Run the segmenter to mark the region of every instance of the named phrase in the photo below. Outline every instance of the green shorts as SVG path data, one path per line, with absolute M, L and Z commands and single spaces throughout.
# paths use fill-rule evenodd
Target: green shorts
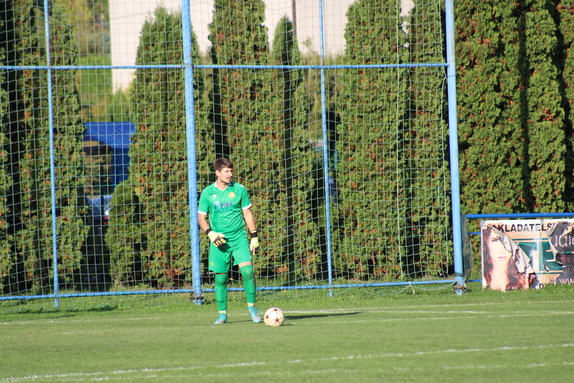
M 231 265 L 231 258 L 233 258 L 233 265 L 237 265 L 244 262 L 251 262 L 251 253 L 250 253 L 248 240 L 246 236 L 239 236 L 241 237 L 230 240 L 224 245 L 219 248 L 212 244 L 210 244 L 209 253 L 209 270 L 215 273 L 228 273 Z

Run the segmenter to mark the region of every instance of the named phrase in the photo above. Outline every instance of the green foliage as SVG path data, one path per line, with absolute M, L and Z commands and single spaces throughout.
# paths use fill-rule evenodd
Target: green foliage
M 341 117 L 341 123 L 337 128 L 337 151 L 340 157 L 337 182 L 340 190 L 340 202 L 334 210 L 338 223 L 333 238 L 336 245 L 334 264 L 338 271 L 353 278 L 364 279 L 369 276 L 393 280 L 402 279 L 401 259 L 409 253 L 406 233 L 408 210 L 408 197 L 406 180 L 402 171 L 406 165 L 407 156 L 400 146 L 404 135 L 403 114 L 407 109 L 406 97 L 408 74 L 405 68 L 387 69 L 345 69 L 340 77 L 343 85 L 337 103 Z M 393 1 L 384 1 L 384 7 L 395 11 L 390 15 L 371 11 L 380 5 L 380 0 L 354 2 L 347 13 L 348 23 L 345 29 L 346 49 L 346 61 L 350 64 L 389 63 L 405 63 L 408 59 L 408 51 L 402 48 L 406 42 L 401 26 L 400 10 Z
M 523 75 L 526 79 L 525 83 L 526 99 L 524 122 L 527 127 L 529 145 L 528 150 L 529 179 L 533 202 L 532 211 L 543 212 L 567 211 L 564 195 L 566 184 L 565 164 L 567 160 L 566 153 L 566 139 L 564 117 L 559 79 L 559 70 L 556 65 L 556 59 L 560 49 L 557 37 L 557 26 L 554 19 L 554 0 L 530 0 L 523 7 L 519 25 L 524 27 L 525 54 L 521 57 L 523 65 Z
M 72 273 L 76 271 L 81 257 L 80 249 L 88 229 L 84 226 L 82 214 L 83 204 L 79 203 L 80 191 L 83 186 L 83 172 L 82 143 L 84 127 L 81 123 L 79 116 L 80 105 L 76 90 L 74 71 L 55 71 L 52 76 L 53 95 L 52 100 L 53 109 L 55 176 L 57 181 L 56 200 L 58 211 L 57 225 L 58 237 L 59 273 L 69 281 Z M 70 27 L 67 23 L 67 15 L 54 10 L 51 17 L 51 35 L 52 61 L 54 65 L 69 66 L 76 65 L 77 49 L 75 40 L 71 38 Z
M 302 279 L 311 280 L 317 277 L 321 266 L 321 243 L 318 224 L 312 215 L 314 180 L 313 167 L 315 156 L 309 145 L 310 140 L 304 83 L 305 72 L 300 69 L 279 69 L 276 93 L 283 94 L 276 101 L 274 108 L 283 112 L 282 121 L 277 130 L 283 131 L 283 140 L 285 147 L 283 163 L 285 169 L 287 224 L 291 229 L 286 234 L 284 257 L 274 259 L 275 273 L 283 275 L 283 283 L 290 283 Z M 282 17 L 276 27 L 273 43 L 272 62 L 277 65 L 294 66 L 301 65 L 302 60 L 294 34 L 293 23 L 286 17 Z
M 50 145 L 50 122 L 48 118 L 48 73 L 44 70 L 26 70 L 15 72 L 13 80 L 16 91 L 12 92 L 9 100 L 11 113 L 6 129 L 12 140 L 9 146 L 11 160 L 9 167 L 14 187 L 8 189 L 10 182 L 6 183 L 5 192 L 10 190 L 13 216 L 12 222 L 19 224 L 9 229 L 14 235 L 12 278 L 19 278 L 19 289 L 29 289 L 32 293 L 51 292 L 54 252 L 52 224 L 53 218 L 50 165 L 50 148 L 53 147 L 55 176 L 58 181 L 55 198 L 57 209 L 56 227 L 59 283 L 71 283 L 80 267 L 81 255 L 80 248 L 84 240 L 86 232 L 78 203 L 82 182 L 81 140 L 83 128 L 78 118 L 79 105 L 75 90 L 74 70 L 52 71 L 52 88 L 53 146 Z M 42 30 L 23 26 L 33 26 L 41 20 L 42 10 L 34 7 L 34 1 L 15 1 L 12 6 L 14 37 L 9 47 L 11 60 L 21 65 L 41 65 L 46 63 L 46 53 L 38 35 Z M 60 8 L 54 8 L 51 17 L 51 65 L 75 65 L 77 52 L 76 46 Z
M 459 12 L 470 15 L 470 18 L 458 18 L 457 26 L 458 94 L 459 126 L 461 149 L 461 175 L 463 211 L 470 213 L 544 212 L 568 210 L 567 181 L 571 176 L 566 171 L 568 145 L 566 141 L 566 125 L 561 92 L 559 57 L 560 49 L 552 1 L 532 1 L 522 6 L 502 1 L 494 2 L 473 1 L 459 4 Z
M 563 101 L 563 105 L 565 112 L 565 121 L 567 128 L 567 143 L 568 151 L 567 158 L 572 158 L 573 154 L 573 140 L 574 134 L 573 130 L 574 92 L 574 1 L 570 0 L 562 1 L 558 7 L 559 13 L 559 28 L 562 38 L 563 48 L 558 50 L 560 59 L 562 72 L 562 87 L 564 90 Z M 566 198 L 570 203 L 570 207 L 574 196 L 572 192 L 573 188 L 574 168 L 572 161 L 566 160 L 566 177 L 567 181 Z
M 107 231 L 105 237 L 105 241 L 110 251 L 110 274 L 115 289 L 121 288 L 135 284 L 142 280 L 142 266 L 140 253 L 140 249 L 145 246 L 145 236 L 142 230 L 142 207 L 132 185 L 128 180 L 116 186 L 110 205 L 111 206 L 110 217 Z
M 7 196 L 12 186 L 12 181 L 7 171 L 6 164 L 8 160 L 8 153 L 5 148 L 9 147 L 9 132 L 6 125 L 3 122 L 0 126 L 0 291 L 3 291 L 5 283 L 14 267 L 14 257 L 11 251 L 11 237 L 8 231 L 8 223 L 6 218 L 9 212 L 7 204 Z M 0 121 L 5 121 L 8 113 L 9 103 L 7 91 L 2 87 L 0 87 Z M 4 64 L 6 57 L 4 47 L 0 46 L 0 62 Z M 0 69 L 0 83 L 5 83 L 6 79 L 5 71 Z M 4 30 L 4 20 L 0 19 L 0 29 Z
M 503 213 L 528 211 L 527 187 L 523 183 L 526 156 L 525 149 L 525 132 L 521 121 L 520 90 L 521 73 L 518 67 L 520 48 L 517 34 L 518 24 L 515 14 L 518 10 L 504 1 L 492 2 L 474 1 L 460 4 L 460 12 L 470 15 L 466 20 L 457 17 L 456 31 L 457 57 L 459 68 L 457 96 L 458 100 L 461 180 L 461 201 L 463 211 L 469 213 Z
M 108 4 L 108 0 L 51 0 L 55 7 L 63 7 L 67 9 L 67 19 L 77 42 L 78 53 L 81 58 L 92 57 L 91 65 L 98 65 L 97 61 L 100 56 L 107 56 L 110 52 L 110 27 L 107 20 L 109 17 Z
M 190 254 L 189 241 L 189 226 L 187 196 L 187 178 L 185 130 L 181 129 L 185 120 L 183 98 L 183 74 L 181 69 L 173 69 L 147 70 L 137 70 L 132 98 L 134 114 L 137 118 L 136 123 L 136 133 L 132 138 L 130 178 L 135 186 L 135 193 L 142 205 L 142 230 L 146 235 L 146 246 L 141 249 L 141 257 L 146 280 L 156 281 L 160 287 L 176 286 L 183 281 L 184 271 L 189 264 Z M 164 64 L 180 62 L 182 55 L 181 14 L 168 14 L 165 9 L 157 8 L 154 14 L 154 20 L 147 20 L 142 29 L 141 41 L 138 49 L 137 64 L 160 63 Z
M 190 230 L 188 192 L 186 130 L 183 69 L 137 69 L 131 99 L 136 133 L 132 136 L 130 172 L 128 183 L 122 187 L 120 201 L 127 198 L 132 206 L 136 203 L 141 207 L 140 222 L 141 234 L 134 233 L 132 217 L 119 218 L 116 211 L 109 220 L 119 219 L 111 233 L 117 239 L 126 241 L 120 246 L 126 247 L 117 256 L 133 258 L 131 249 L 138 244 L 143 279 L 151 281 L 152 285 L 164 288 L 183 286 L 185 282 L 189 282 L 190 244 Z M 179 64 L 183 56 L 183 43 L 181 31 L 181 13 L 171 13 L 159 6 L 152 17 L 146 21 L 143 27 L 136 60 L 136 64 Z M 129 275 L 132 266 L 129 259 L 125 265 L 119 265 L 112 271 L 115 284 L 120 284 L 124 275 Z M 196 93 L 201 96 L 203 89 L 196 88 L 203 83 L 199 81 L 194 83 Z M 121 225 L 122 220 L 128 220 L 125 230 Z M 129 207 L 131 216 L 136 212 L 135 207 Z M 129 193 L 128 184 L 134 189 Z M 197 58 L 197 46 L 193 52 Z M 108 238 L 108 243 L 115 241 Z

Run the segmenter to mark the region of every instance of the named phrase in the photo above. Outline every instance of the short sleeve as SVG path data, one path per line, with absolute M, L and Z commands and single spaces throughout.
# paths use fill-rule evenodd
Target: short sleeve
M 205 191 L 203 191 L 200 197 L 198 209 L 198 213 L 204 214 L 208 214 L 209 208 L 208 198 L 207 197 Z

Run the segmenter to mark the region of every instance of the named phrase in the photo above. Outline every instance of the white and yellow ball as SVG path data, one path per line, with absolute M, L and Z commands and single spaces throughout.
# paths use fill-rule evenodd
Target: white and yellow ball
M 276 307 L 272 307 L 267 310 L 264 315 L 264 323 L 269 327 L 278 327 L 284 324 L 285 317 L 283 313 L 283 311 Z

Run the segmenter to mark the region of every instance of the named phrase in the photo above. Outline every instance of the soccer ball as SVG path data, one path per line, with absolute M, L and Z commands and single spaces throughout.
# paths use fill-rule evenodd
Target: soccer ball
M 276 307 L 272 307 L 267 310 L 264 315 L 264 323 L 269 327 L 277 327 L 281 326 L 284 322 L 285 318 L 283 313 L 280 309 Z

